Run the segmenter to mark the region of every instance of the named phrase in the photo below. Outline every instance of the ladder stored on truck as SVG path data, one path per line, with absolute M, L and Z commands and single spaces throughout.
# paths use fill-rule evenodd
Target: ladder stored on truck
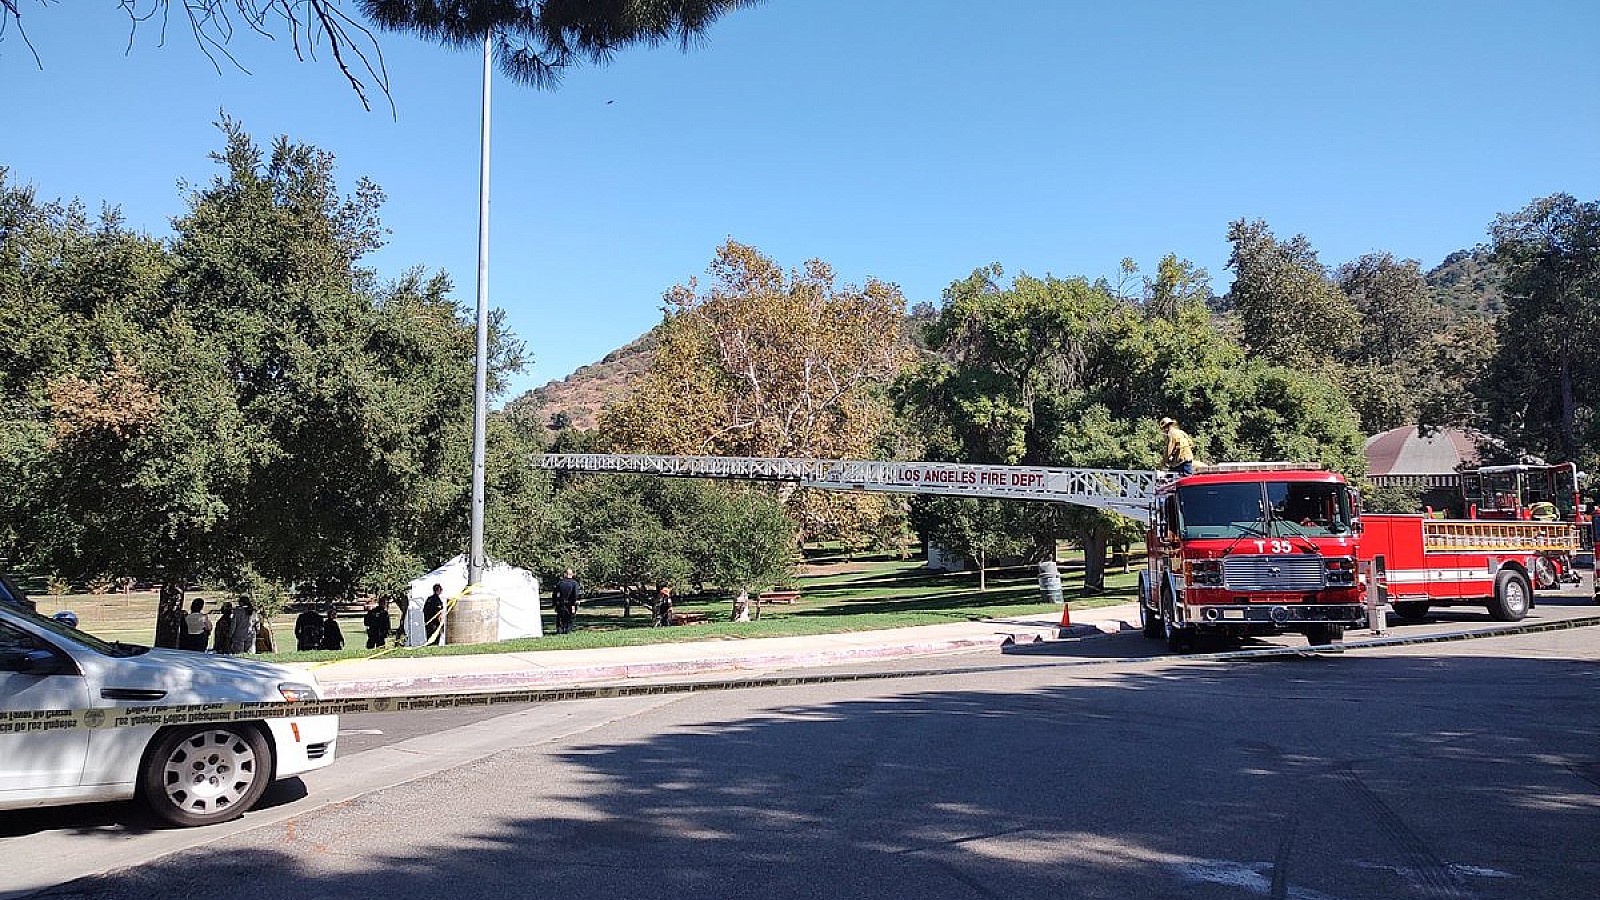
M 1579 549 L 1580 533 L 1576 525 L 1557 522 L 1515 522 L 1484 520 L 1439 520 L 1423 519 L 1424 548 L 1429 551 L 1450 552 L 1537 552 L 1574 553 Z
M 897 492 L 970 497 L 1059 502 L 1112 511 L 1142 520 L 1147 517 L 1158 485 L 1177 476 L 1155 471 L 989 465 L 959 463 L 623 454 L 544 454 L 535 457 L 536 467 L 550 470 L 598 473 L 628 473 L 788 482 L 819 489 Z

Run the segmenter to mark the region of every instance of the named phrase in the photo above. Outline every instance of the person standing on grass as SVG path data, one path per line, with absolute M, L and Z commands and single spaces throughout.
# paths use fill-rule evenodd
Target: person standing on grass
M 362 623 L 367 634 L 366 649 L 379 649 L 385 645 L 391 630 L 391 623 L 386 600 L 380 599 L 368 599 Z
M 445 603 L 443 596 L 443 588 L 441 584 L 434 584 L 433 593 L 425 602 L 423 610 L 427 634 L 427 644 L 441 643 L 440 639 L 443 622 L 443 615 Z
M 243 599 L 234 610 L 231 628 L 229 652 L 233 654 L 241 654 L 253 652 L 256 639 L 256 624 L 253 606 L 248 599 Z
M 333 651 L 343 650 L 344 646 L 344 638 L 338 622 L 335 610 L 330 606 L 326 612 L 326 616 L 321 626 L 321 635 L 318 649 Z
M 305 605 L 295 620 L 294 632 L 296 640 L 296 650 L 301 651 L 307 651 L 319 649 L 322 642 L 323 621 L 321 616 L 309 605 Z
M 205 653 L 210 641 L 213 625 L 208 614 L 204 612 L 205 601 L 197 597 L 190 603 L 190 612 L 185 616 L 179 640 L 179 649 Z
M 670 585 L 664 585 L 659 588 L 653 612 L 653 626 L 668 626 L 672 625 L 673 607 L 672 589 Z
M 219 616 L 214 628 L 213 639 L 213 651 L 218 654 L 225 654 L 231 651 L 232 627 L 234 612 L 231 602 L 224 601 L 220 608 Z
M 556 616 L 558 634 L 569 634 L 573 628 L 580 590 L 579 584 L 575 579 L 573 570 L 569 567 L 561 578 L 555 583 L 553 600 Z

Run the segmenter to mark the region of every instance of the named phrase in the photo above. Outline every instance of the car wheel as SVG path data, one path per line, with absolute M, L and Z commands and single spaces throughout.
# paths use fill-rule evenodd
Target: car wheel
M 257 802 L 265 790 L 274 767 L 271 747 L 258 730 L 250 725 L 220 723 L 179 728 L 160 734 L 141 771 L 140 792 L 147 805 L 160 817 L 179 826 L 209 825 L 237 818 Z
M 1495 620 L 1511 622 L 1518 621 L 1524 618 L 1528 611 L 1531 597 L 1531 591 L 1527 577 L 1515 570 L 1506 569 L 1501 571 L 1496 578 L 1493 598 L 1487 607 L 1490 614 Z
M 1393 611 L 1400 620 L 1413 623 L 1424 620 L 1430 608 L 1430 603 L 1421 601 L 1400 601 L 1392 604 Z

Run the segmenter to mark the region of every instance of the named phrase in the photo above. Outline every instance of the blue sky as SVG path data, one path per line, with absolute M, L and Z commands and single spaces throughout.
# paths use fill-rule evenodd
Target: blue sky
M 1111 276 L 1124 256 L 1149 269 L 1168 251 L 1207 267 L 1219 292 L 1228 285 L 1226 223 L 1239 217 L 1264 218 L 1281 237 L 1304 232 L 1329 265 L 1377 250 L 1435 265 L 1446 253 L 1481 242 L 1492 217 L 1559 190 L 1590 200 L 1600 195 L 1600 7 L 1593 0 L 1259 2 L 1011 0 L 775 0 L 719 21 L 705 46 L 684 55 L 672 47 L 622 53 L 610 67 L 573 69 L 557 92 L 495 82 L 490 296 L 535 357 L 516 392 L 562 376 L 637 336 L 659 320 L 662 292 L 704 271 L 718 243 L 732 236 L 791 266 L 820 257 L 851 283 L 873 276 L 900 284 L 910 301 L 936 300 L 947 283 L 996 260 L 1011 273 Z M 129 34 L 116 0 L 73 0 L 45 6 L 22 2 L 30 37 L 44 63 L 41 71 L 13 28 L 0 44 L 0 164 L 44 195 L 118 204 L 131 225 L 162 236 L 185 207 L 179 186 L 211 179 L 219 109 L 237 118 L 264 143 L 280 133 L 334 152 L 346 188 L 365 175 L 384 187 L 389 244 L 367 262 L 388 277 L 415 265 L 451 272 L 462 304 L 473 303 L 476 260 L 479 57 L 381 34 L 398 117 L 380 101 L 367 113 L 327 59 L 299 64 L 286 44 L 241 34 L 230 47 L 251 72 L 211 68 L 182 24 Z

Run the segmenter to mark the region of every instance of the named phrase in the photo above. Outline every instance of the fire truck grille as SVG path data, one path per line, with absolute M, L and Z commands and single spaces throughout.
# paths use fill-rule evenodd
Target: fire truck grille
M 1324 560 L 1319 556 L 1231 556 L 1223 560 L 1224 587 L 1229 590 L 1250 591 L 1309 591 L 1322 589 L 1325 584 Z

